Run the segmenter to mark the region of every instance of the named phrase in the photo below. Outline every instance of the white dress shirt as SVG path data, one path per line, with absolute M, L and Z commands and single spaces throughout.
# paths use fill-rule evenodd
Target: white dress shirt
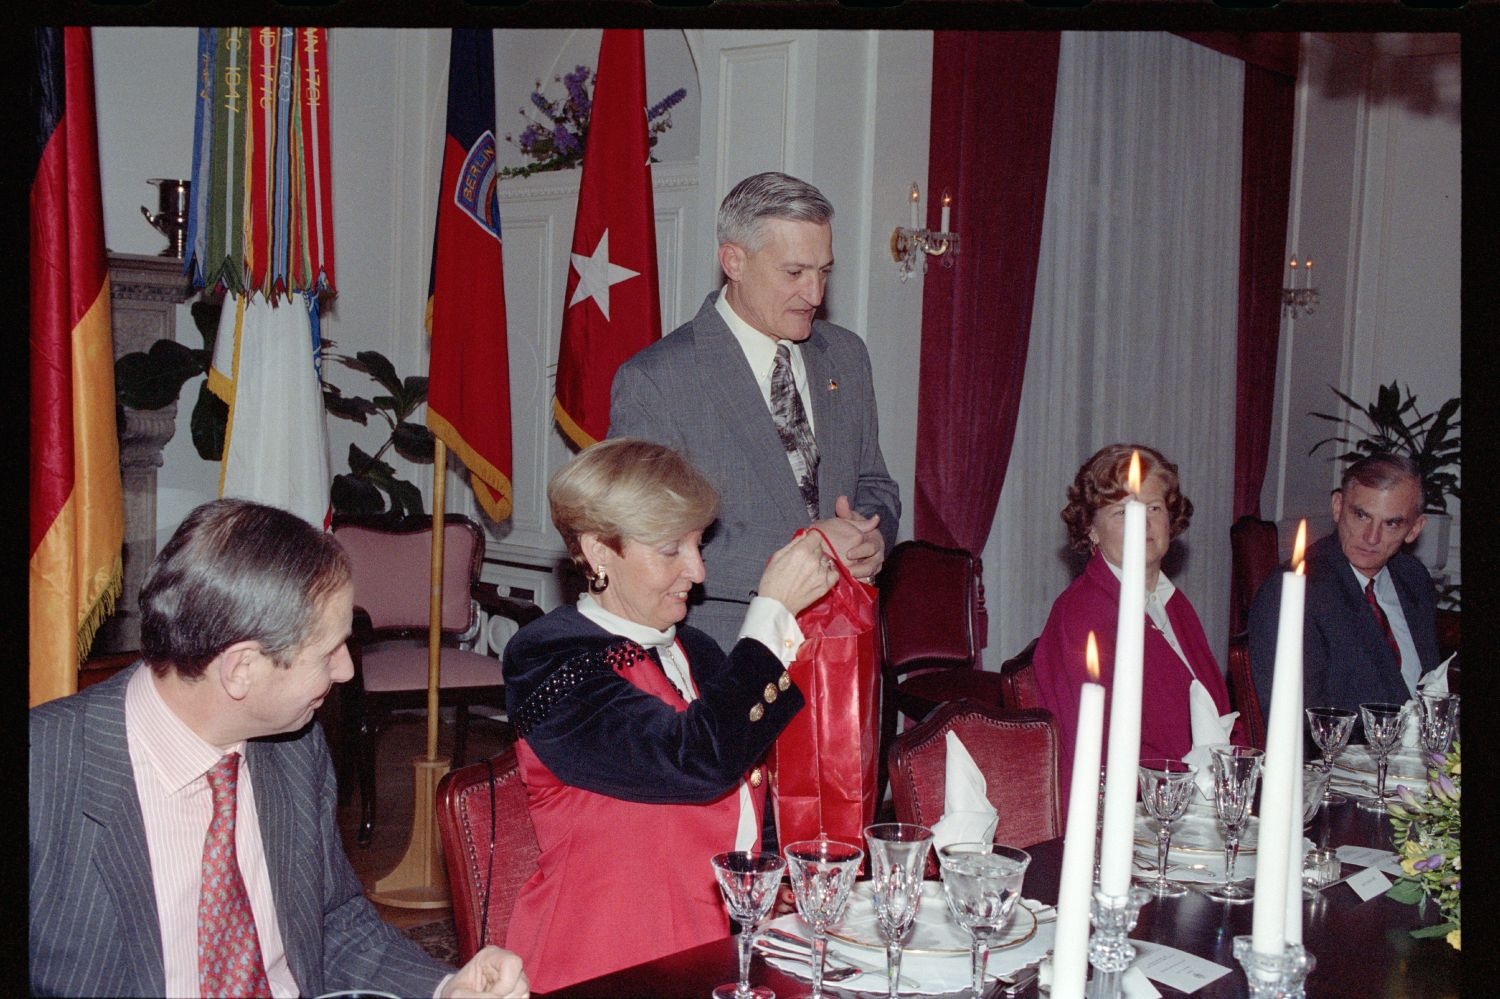
M 1383 566 L 1375 578 L 1374 592 L 1378 603 L 1385 613 L 1401 654 L 1401 672 L 1410 696 L 1416 697 L 1417 682 L 1421 673 L 1421 663 L 1388 566 Z M 1351 564 L 1350 567 L 1362 592 L 1370 579 Z
M 728 326 L 749 362 L 768 410 L 771 411 L 771 379 L 778 341 L 752 327 L 736 314 L 728 302 L 725 292 L 721 291 L 716 304 L 717 310 Z M 790 363 L 797 392 L 801 398 L 810 430 L 816 431 L 810 398 L 805 364 L 801 355 L 801 344 L 787 340 L 789 348 Z
M 663 671 L 687 703 L 697 700 L 697 690 L 691 679 L 689 664 L 675 638 L 675 626 L 663 631 L 622 617 L 604 609 L 591 594 L 585 593 L 578 599 L 577 610 L 586 618 L 610 633 L 626 638 L 648 649 L 656 649 L 660 657 Z M 803 639 L 803 635 L 793 616 L 778 600 L 757 595 L 751 601 L 739 636 L 761 642 L 788 667 Z M 739 789 L 740 810 L 735 849 L 747 851 L 755 850 L 761 839 L 761 828 L 756 819 L 748 781 L 742 777 Z
M 142 665 L 127 684 L 125 703 L 127 744 L 145 828 L 163 950 L 166 997 L 198 997 L 200 993 L 198 958 L 198 915 L 204 844 L 214 808 L 206 774 L 227 752 L 240 752 L 235 837 L 237 856 L 248 893 L 263 961 L 274 997 L 297 997 L 301 992 L 290 971 L 276 913 L 254 798 L 251 770 L 244 755 L 244 742 L 223 749 L 207 743 L 171 711 L 157 691 L 150 669 Z

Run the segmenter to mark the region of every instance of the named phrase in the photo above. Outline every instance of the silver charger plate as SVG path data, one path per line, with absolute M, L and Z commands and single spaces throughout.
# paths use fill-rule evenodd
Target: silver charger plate
M 926 881 L 911 932 L 903 949 L 905 953 L 937 956 L 970 955 L 972 946 L 971 935 L 952 918 L 941 883 L 937 881 Z M 880 932 L 873 904 L 871 883 L 857 882 L 853 888 L 843 922 L 828 930 L 829 937 L 852 945 L 884 952 L 886 944 Z M 991 942 L 992 951 L 1021 945 L 1035 935 L 1038 928 L 1036 916 L 1018 900 L 1005 931 Z
M 1190 810 L 1172 828 L 1171 853 L 1223 855 L 1224 842 L 1217 819 L 1213 814 Z M 1143 806 L 1138 804 L 1135 837 L 1137 847 L 1149 847 L 1154 850 L 1157 842 L 1158 823 L 1147 816 Z M 1251 816 L 1241 834 L 1239 852 L 1242 856 L 1256 853 L 1258 817 Z
M 1388 758 L 1387 787 L 1394 787 L 1394 782 L 1400 780 L 1425 784 L 1427 773 L 1427 764 L 1422 760 L 1421 750 L 1402 747 L 1392 751 Z M 1377 775 L 1377 764 L 1374 756 L 1365 745 L 1351 745 L 1342 750 L 1335 763 L 1335 768 L 1366 776 L 1373 782 Z

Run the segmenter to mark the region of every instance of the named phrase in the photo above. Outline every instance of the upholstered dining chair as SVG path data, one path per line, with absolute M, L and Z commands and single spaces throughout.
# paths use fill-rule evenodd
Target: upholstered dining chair
M 954 731 L 986 779 L 986 796 L 998 813 L 995 841 L 1021 848 L 1062 835 L 1062 816 L 1059 780 L 1059 734 L 1054 715 L 1043 709 L 1008 710 L 970 699 L 945 703 L 922 722 L 896 737 L 889 759 L 892 796 L 897 821 L 932 826 L 944 813 L 947 732 Z
M 402 520 L 351 518 L 336 519 L 332 529 L 353 562 L 356 614 L 350 650 L 355 666 L 354 678 L 341 688 L 343 757 L 355 756 L 362 810 L 357 842 L 367 846 L 373 833 L 376 806 L 375 747 L 380 726 L 393 708 L 424 708 L 428 681 L 428 634 L 430 605 L 432 522 L 427 516 Z M 480 609 L 513 622 L 517 628 L 541 616 L 541 608 L 505 597 L 480 580 L 485 542 L 482 527 L 463 515 L 445 515 L 442 580 L 440 704 L 457 708 L 454 730 L 453 763 L 463 765 L 471 707 L 483 705 L 503 714 L 505 705 L 499 659 L 470 649 L 480 627 Z
M 1249 650 L 1248 636 L 1243 633 L 1230 636 L 1227 669 L 1230 700 L 1232 709 L 1239 711 L 1250 746 L 1261 749 L 1265 748 L 1265 720 L 1262 706 L 1259 701 L 1254 683 Z
M 1261 584 L 1279 565 L 1279 546 L 1277 525 L 1273 522 L 1259 519 L 1247 514 L 1237 519 L 1230 528 L 1232 573 L 1230 635 L 1238 634 L 1247 630 L 1249 609 Z
M 925 541 L 911 540 L 898 543 L 889 553 L 879 578 L 878 649 L 882 673 L 881 741 L 878 797 L 882 799 L 888 779 L 888 753 L 897 732 L 898 714 L 919 722 L 941 704 L 963 696 L 999 706 L 1003 684 L 999 674 L 983 670 L 981 651 L 986 641 L 980 560 L 965 550 L 939 546 Z
M 538 868 L 539 848 L 527 809 L 525 789 L 519 773 L 516 752 L 513 745 L 491 759 L 452 770 L 440 780 L 436 792 L 436 817 L 447 871 L 458 950 L 458 965 L 465 964 L 485 943 L 503 945 L 514 905 L 521 889 Z
M 1034 674 L 1033 661 L 1038 639 L 1033 639 L 1022 651 L 1001 665 L 1000 674 L 1002 683 L 1001 704 L 1007 709 L 1030 709 L 1042 707 L 1038 684 Z

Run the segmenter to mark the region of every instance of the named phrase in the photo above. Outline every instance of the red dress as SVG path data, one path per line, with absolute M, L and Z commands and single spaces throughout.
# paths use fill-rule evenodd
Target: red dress
M 1061 798 L 1066 808 L 1071 780 L 1080 687 L 1088 679 L 1084 657 L 1088 631 L 1094 631 L 1100 656 L 1101 682 L 1109 692 L 1112 684 L 1120 583 L 1100 553 L 1094 553 L 1084 572 L 1056 599 L 1034 654 L 1034 671 L 1042 704 L 1056 716 L 1059 725 Z M 1195 612 L 1179 588 L 1166 603 L 1165 612 L 1188 663 L 1183 661 L 1147 616 L 1143 648 L 1143 684 L 1140 757 L 1180 758 L 1192 748 L 1188 689 L 1194 676 L 1207 688 L 1221 715 L 1231 711 L 1226 684 Z M 1236 720 L 1232 738 L 1239 742 L 1244 736 L 1241 720 Z M 1106 706 L 1104 745 L 1108 746 L 1108 710 Z

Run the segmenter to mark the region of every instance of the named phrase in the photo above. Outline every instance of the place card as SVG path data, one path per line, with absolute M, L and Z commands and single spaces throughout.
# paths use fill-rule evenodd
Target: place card
M 1138 967 L 1134 965 L 1126 969 L 1121 979 L 1121 988 L 1125 999 L 1160 999 L 1161 993 L 1153 986 L 1148 978 Z
M 1399 857 L 1393 852 L 1376 848 L 1347 845 L 1337 847 L 1336 853 L 1339 860 L 1362 867 L 1378 869 L 1397 877 L 1405 873 L 1401 870 Z
M 1131 944 L 1137 949 L 1138 958 L 1132 967 L 1140 970 L 1152 980 L 1185 993 L 1192 993 L 1229 973 L 1231 969 L 1187 952 L 1169 946 L 1132 939 Z
M 1392 882 L 1378 868 L 1368 867 L 1347 878 L 1345 883 L 1356 892 L 1362 901 L 1367 901 L 1387 891 L 1390 887 Z

